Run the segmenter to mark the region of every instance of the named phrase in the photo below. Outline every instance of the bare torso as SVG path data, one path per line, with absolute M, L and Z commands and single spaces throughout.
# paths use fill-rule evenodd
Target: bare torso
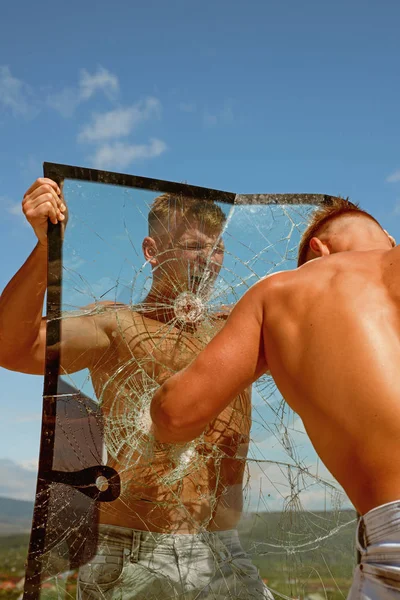
M 112 341 L 111 346 L 91 371 L 92 381 L 104 415 L 105 439 L 108 455 L 108 464 L 119 472 L 122 484 L 122 493 L 116 501 L 101 505 L 100 522 L 109 524 L 156 532 L 193 533 L 201 529 L 222 530 L 234 528 L 240 518 L 242 507 L 242 485 L 250 428 L 250 393 L 246 392 L 237 398 L 209 427 L 202 443 L 192 444 L 182 450 L 154 451 L 148 434 L 150 423 L 149 406 L 154 390 L 168 377 L 186 366 L 199 352 L 223 325 L 223 321 L 207 319 L 191 332 L 147 318 L 136 312 L 125 308 L 116 310 L 108 310 L 98 316 Z
M 258 285 L 260 300 L 263 304 L 265 353 L 272 376 L 286 401 L 299 414 L 319 456 L 344 489 L 359 512 L 364 513 L 374 507 L 400 498 L 400 473 L 397 459 L 400 440 L 400 247 L 389 251 L 343 252 L 312 261 L 296 271 L 278 274 Z

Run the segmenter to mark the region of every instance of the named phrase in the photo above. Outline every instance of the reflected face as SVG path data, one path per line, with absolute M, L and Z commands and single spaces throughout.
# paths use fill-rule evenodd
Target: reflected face
M 220 237 L 220 232 L 206 232 L 200 229 L 193 222 L 182 233 L 178 231 L 165 250 L 161 249 L 158 256 L 159 264 L 158 268 L 159 274 L 178 293 L 189 290 L 195 293 L 207 292 L 213 286 L 222 266 L 224 255 L 224 244 Z

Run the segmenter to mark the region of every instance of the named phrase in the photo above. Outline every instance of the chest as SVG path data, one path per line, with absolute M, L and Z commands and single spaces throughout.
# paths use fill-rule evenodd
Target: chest
M 186 367 L 210 341 L 221 327 L 223 323 L 215 323 L 206 321 L 190 331 L 179 328 L 167 323 L 162 323 L 136 315 L 128 316 L 119 321 L 115 329 L 111 332 L 112 344 L 108 353 L 92 373 L 92 379 L 96 380 L 98 385 L 108 384 L 112 381 L 114 385 L 120 386 L 134 379 L 139 386 L 142 379 L 149 379 L 159 386 L 170 376 Z

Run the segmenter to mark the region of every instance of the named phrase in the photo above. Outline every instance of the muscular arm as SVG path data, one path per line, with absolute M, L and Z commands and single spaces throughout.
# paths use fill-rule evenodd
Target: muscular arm
M 262 331 L 263 314 L 260 287 L 255 285 L 235 307 L 224 327 L 188 367 L 167 380 L 154 396 L 151 406 L 154 436 L 161 442 L 187 442 L 199 436 L 210 422 L 241 392 L 263 374 L 268 369 L 264 351 Z
M 42 373 L 44 368 L 45 322 L 42 326 L 42 309 L 46 289 L 47 269 L 47 246 L 38 243 L 26 262 L 11 280 L 4 290 L 0 298 L 0 365 L 8 369 L 36 373 Z M 24 362 L 28 370 L 23 369 Z M 29 356 L 32 351 L 35 356 Z M 40 362 L 39 355 L 43 354 Z
M 0 366 L 12 370 L 32 374 L 44 374 L 46 342 L 46 318 L 42 318 L 42 309 L 46 288 L 47 266 L 47 248 L 39 243 L 25 263 L 9 283 L 0 298 Z M 72 372 L 91 367 L 102 353 L 108 348 L 110 341 L 106 332 L 107 314 L 100 315 L 71 317 L 63 319 L 60 351 L 61 367 L 66 372 Z
M 47 237 L 48 219 L 54 224 L 60 223 L 63 229 L 67 221 L 67 211 L 60 187 L 53 180 L 39 177 L 27 191 L 22 202 L 22 209 L 38 240 L 38 244 L 25 263 L 9 283 L 0 298 L 0 365 L 8 369 L 33 374 L 43 374 L 44 369 L 46 342 L 46 318 L 42 318 L 43 303 L 47 284 Z M 83 316 L 64 318 L 61 324 L 62 332 L 60 348 L 49 348 L 60 351 L 61 367 L 66 372 L 72 372 L 91 367 L 108 347 L 110 342 L 107 333 L 111 315 L 104 313 L 103 315 Z

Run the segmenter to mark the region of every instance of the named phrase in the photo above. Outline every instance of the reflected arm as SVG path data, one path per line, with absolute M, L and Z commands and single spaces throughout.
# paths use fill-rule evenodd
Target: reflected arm
M 151 415 L 153 422 L 153 433 L 159 442 L 187 442 L 199 436 L 211 421 L 215 419 L 230 403 L 235 397 L 267 371 L 267 363 L 265 359 L 262 329 L 263 321 L 263 306 L 261 294 L 262 285 L 255 285 L 235 307 L 224 327 L 188 367 L 167 380 L 154 396 L 151 406 Z

